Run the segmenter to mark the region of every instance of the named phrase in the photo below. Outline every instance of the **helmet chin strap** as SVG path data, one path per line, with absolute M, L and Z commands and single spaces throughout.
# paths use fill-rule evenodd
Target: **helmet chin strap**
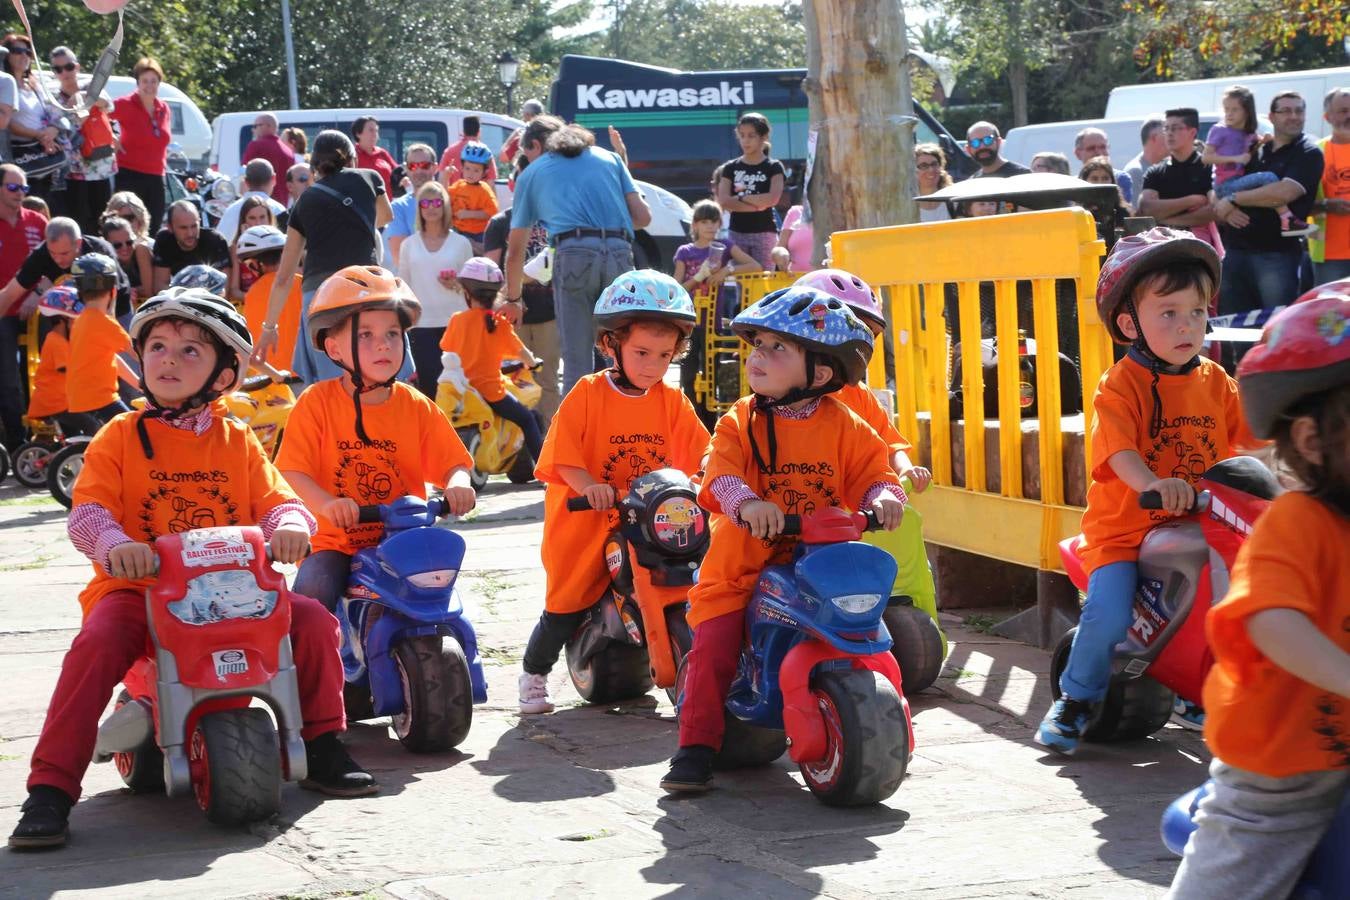
M 361 372 L 359 353 L 359 325 L 360 311 L 351 317 L 351 338 L 352 364 L 350 368 L 336 360 L 332 361 L 351 377 L 354 387 L 352 394 L 354 406 L 355 426 L 358 438 L 365 444 L 372 443 L 364 427 L 362 404 L 360 398 L 362 394 L 392 386 L 397 381 L 398 370 L 389 378 L 377 383 L 367 384 Z M 406 356 L 406 344 L 403 344 L 400 356 L 400 371 Z M 402 324 L 402 315 L 399 322 Z
M 751 427 L 750 440 L 753 457 L 761 474 L 774 474 L 776 470 L 777 443 L 774 412 L 775 408 L 789 405 L 807 399 L 813 399 L 832 392 L 829 382 L 818 388 L 810 387 L 816 365 L 829 363 L 823 354 L 808 350 L 805 355 L 806 387 L 794 386 L 783 397 L 774 399 L 756 393 L 750 409 L 751 425 L 756 411 L 762 411 L 767 416 L 767 435 L 769 458 L 766 464 Z
M 609 370 L 613 383 L 621 389 L 636 390 L 642 390 L 631 381 L 624 370 L 622 360 L 622 345 L 616 340 L 613 332 L 606 332 L 606 341 L 609 347 L 614 361 Z
M 200 389 L 176 406 L 167 406 L 159 402 L 147 386 L 144 373 L 145 365 L 141 359 L 142 374 L 139 379 L 139 386 L 150 407 L 137 417 L 137 432 L 146 459 L 154 459 L 154 451 L 145 423 L 147 418 L 159 418 L 168 421 L 177 419 L 187 414 L 192 410 L 211 403 L 220 397 L 223 392 L 211 388 L 223 371 L 234 369 L 238 364 L 238 357 L 232 353 L 227 355 L 218 352 L 216 365 Z

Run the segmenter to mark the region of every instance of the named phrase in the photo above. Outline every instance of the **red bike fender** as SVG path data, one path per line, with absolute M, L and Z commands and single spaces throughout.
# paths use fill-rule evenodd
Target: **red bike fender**
M 848 659 L 855 668 L 867 669 L 882 674 L 891 682 L 900 698 L 906 716 L 910 752 L 915 747 L 909 706 L 902 689 L 899 667 L 894 657 L 888 652 L 858 657 L 819 641 L 813 640 L 800 643 L 790 650 L 779 668 L 779 684 L 783 697 L 783 721 L 789 744 L 789 756 L 796 764 L 811 763 L 824 759 L 828 748 L 826 728 L 819 704 L 810 687 L 810 674 L 819 663 L 834 659 Z

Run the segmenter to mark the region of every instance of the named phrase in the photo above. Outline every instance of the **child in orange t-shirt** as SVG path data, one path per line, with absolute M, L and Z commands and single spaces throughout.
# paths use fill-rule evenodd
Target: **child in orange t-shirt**
M 770 294 L 732 320 L 733 330 L 753 348 L 745 365 L 753 396 L 740 399 L 716 425 L 699 501 L 711 511 L 710 545 L 689 598 L 687 621 L 694 631 L 681 701 L 679 748 L 660 787 L 670 792 L 703 792 L 710 788 L 712 761 L 723 739 L 725 701 L 743 645 L 746 605 L 765 565 L 789 562 L 797 539 L 782 536 L 785 514 L 808 515 L 821 507 L 873 508 L 888 531 L 900 526 L 906 496 L 889 464 L 887 445 L 875 431 L 830 394 L 863 378 L 873 344 L 871 333 L 843 302 L 810 287 L 791 287 Z
M 277 562 L 294 563 L 304 555 L 315 523 L 273 467 L 246 425 L 212 412 L 212 402 L 242 378 L 253 348 L 242 319 L 226 301 L 201 290 L 172 288 L 141 304 L 130 325 L 151 409 L 115 417 L 88 444 L 67 527 L 72 543 L 94 563 L 94 576 L 79 598 L 85 620 L 66 655 L 31 762 L 27 800 L 8 846 L 19 849 L 61 846 L 67 840 L 69 811 L 79 796 L 82 778 L 94 754 L 98 720 L 129 667 L 145 653 L 148 634 L 146 591 L 154 582 L 154 538 L 194 528 L 259 524 Z M 298 595 L 292 601 L 290 633 L 298 678 L 309 774 L 300 785 L 338 797 L 373 793 L 375 781 L 350 759 L 337 736 L 345 724 L 336 622 L 316 601 Z
M 256 342 L 263 331 L 271 290 L 276 276 L 285 242 L 285 234 L 272 225 L 259 225 L 248 228 L 239 238 L 235 250 L 238 260 L 254 274 L 255 279 L 244 296 L 243 312 L 251 334 Z M 276 352 L 284 368 L 292 358 L 299 331 L 303 304 L 300 274 L 295 274 L 286 303 L 276 324 L 270 329 L 277 332 Z
M 451 200 L 452 224 L 457 232 L 471 241 L 475 254 L 481 254 L 483 250 L 482 240 L 489 220 L 497 213 L 499 204 L 493 186 L 483 182 L 488 163 L 492 160 L 491 150 L 480 142 L 472 141 L 465 144 L 461 151 L 461 162 L 460 179 L 449 186 L 448 191 Z
M 543 441 L 539 416 L 506 391 L 501 372 L 502 359 L 516 358 L 533 367 L 538 362 L 533 354 L 522 342 L 508 319 L 492 309 L 505 279 L 496 263 L 484 257 L 474 257 L 467 260 L 456 276 L 471 307 L 452 316 L 440 341 L 440 349 L 458 354 L 464 375 L 494 413 L 522 428 L 525 446 L 535 461 L 539 459 Z
M 117 263 L 105 254 L 91 253 L 78 258 L 71 264 L 71 275 L 85 308 L 70 327 L 70 358 L 66 381 L 68 414 L 79 417 L 82 432 L 92 433 L 113 417 L 129 410 L 118 394 L 118 379 L 139 386 L 139 377 L 119 354 L 131 349 L 130 337 L 113 316 L 112 309 L 117 283 Z
M 1238 402 L 1237 385 L 1218 365 L 1198 354 L 1204 341 L 1209 303 L 1219 285 L 1219 260 L 1212 247 L 1188 233 L 1161 227 L 1118 241 L 1103 266 L 1097 289 L 1097 311 L 1115 341 L 1132 345 L 1127 355 L 1104 374 L 1095 394 L 1091 439 L 1091 480 L 1082 525 L 1084 539 L 1080 553 L 1089 578 L 1082 615 L 1055 702 L 1036 732 L 1036 742 L 1065 755 L 1075 752 L 1095 706 L 1108 688 L 1113 652 L 1132 622 L 1139 546 L 1152 527 L 1188 512 L 1194 501 L 1193 483 L 1212 465 L 1235 454 L 1237 447 L 1257 445 L 1247 428 Z M 1162 495 L 1163 510 L 1140 510 L 1138 494 L 1154 490 Z M 1191 726 L 1204 712 L 1189 706 L 1178 714 Z
M 539 456 L 536 475 L 547 484 L 541 557 L 546 574 L 545 608 L 528 642 L 519 679 L 520 711 L 529 714 L 553 710 L 546 679 L 562 648 L 610 581 L 603 550 L 608 534 L 617 526 L 616 503 L 634 479 L 663 467 L 696 473 L 707 448 L 709 434 L 685 395 L 662 381 L 669 367 L 686 346 L 696 318 L 690 296 L 675 280 L 659 271 L 625 272 L 603 291 L 594 308 L 600 350 L 613 360 L 611 369 L 582 378 L 564 398 Z M 588 498 L 592 511 L 568 513 L 565 502 L 576 495 Z
M 427 482 L 443 487 L 451 512 L 461 516 L 473 507 L 476 499 L 468 477 L 473 462 L 444 413 L 420 392 L 396 380 L 405 356 L 404 332 L 416 324 L 422 308 L 406 284 L 385 269 L 371 266 L 349 266 L 323 282 L 310 303 L 307 338 L 345 371 L 341 377 L 315 383 L 300 396 L 289 418 L 276 465 L 320 523 L 311 554 L 299 568 L 293 590 L 312 597 L 334 611 L 347 585 L 352 554 L 377 543 L 384 531 L 380 523 L 360 524 L 360 506 L 387 503 L 407 494 L 425 498 Z
M 1215 757 L 1210 767 L 1214 791 L 1200 803 L 1193 832 L 1168 896 L 1179 899 L 1287 897 L 1346 794 L 1350 778 L 1350 299 L 1343 293 L 1322 296 L 1297 304 L 1274 317 L 1238 367 L 1242 404 L 1257 436 L 1275 439 L 1278 458 L 1297 479 L 1300 488 L 1280 495 L 1260 518 L 1238 555 L 1225 599 L 1211 610 L 1205 628 L 1216 660 L 1205 681 L 1205 739 Z
M 42 344 L 27 415 L 29 419 L 36 420 L 54 417 L 68 421 L 62 425 L 63 429 L 69 424 L 69 417 L 63 415 L 67 410 L 66 375 L 70 352 L 68 339 L 71 325 L 83 309 L 76 290 L 72 286 L 63 285 L 49 289 L 44 295 L 39 305 L 39 314 L 55 318 L 55 322 Z

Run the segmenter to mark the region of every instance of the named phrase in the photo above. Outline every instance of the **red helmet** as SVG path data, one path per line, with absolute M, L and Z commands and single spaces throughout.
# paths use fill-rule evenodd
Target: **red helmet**
M 1158 226 L 1136 235 L 1127 236 L 1117 241 L 1101 268 L 1097 289 L 1096 303 L 1100 319 L 1115 342 L 1126 344 L 1132 343 L 1119 329 L 1116 318 L 1121 306 L 1132 297 L 1133 289 L 1141 277 L 1170 263 L 1195 260 L 1203 263 L 1210 271 L 1217 292 L 1220 276 L 1219 257 L 1212 247 L 1189 232 Z
M 1294 303 L 1301 303 L 1315 299 L 1326 297 L 1337 298 L 1350 298 L 1350 277 L 1330 282 L 1316 286 L 1299 297 Z
M 844 270 L 831 268 L 814 270 L 801 276 L 793 286 L 803 286 L 815 288 L 845 303 L 872 330 L 874 335 L 879 334 L 885 329 L 886 322 L 875 293 L 867 283 L 857 276 Z
M 1267 323 L 1261 338 L 1242 359 L 1237 371 L 1243 407 L 1253 433 L 1263 439 L 1272 438 L 1277 422 L 1301 400 L 1350 383 L 1350 295 L 1328 296 L 1300 302 L 1280 312 Z

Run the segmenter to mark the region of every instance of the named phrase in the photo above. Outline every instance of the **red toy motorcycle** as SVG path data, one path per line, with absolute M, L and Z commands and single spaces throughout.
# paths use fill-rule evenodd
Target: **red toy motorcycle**
M 1158 524 L 1144 537 L 1139 554 L 1139 581 L 1134 600 L 1134 621 L 1123 642 L 1117 646 L 1109 688 L 1082 736 L 1087 741 L 1115 741 L 1142 738 L 1159 730 L 1170 718 L 1176 697 L 1199 706 L 1205 677 L 1213 662 L 1203 626 L 1209 608 L 1224 598 L 1236 554 L 1257 519 L 1281 490 L 1270 471 L 1255 458 L 1239 456 L 1216 463 L 1198 481 L 1196 503 L 1189 515 Z M 1083 539 L 1080 535 L 1060 543 L 1061 556 L 1070 579 L 1083 592 L 1089 581 L 1077 551 Z M 1077 629 L 1066 632 L 1053 653 L 1051 673 L 1054 696 L 1059 698 L 1059 685 Z M 1157 510 L 1161 505 L 1157 492 L 1146 492 L 1140 495 L 1140 506 Z
M 209 821 L 229 825 L 265 820 L 279 811 L 281 780 L 302 780 L 307 772 L 297 676 L 290 643 L 291 599 L 282 575 L 272 568 L 261 530 L 255 526 L 197 529 L 155 539 L 159 577 L 146 593 L 150 636 L 146 656 L 130 668 L 113 714 L 100 726 L 95 759 L 112 759 L 128 788 L 137 793 L 166 789 L 170 797 L 192 792 Z M 253 697 L 268 704 L 282 733 L 280 739 L 267 710 L 249 705 Z

